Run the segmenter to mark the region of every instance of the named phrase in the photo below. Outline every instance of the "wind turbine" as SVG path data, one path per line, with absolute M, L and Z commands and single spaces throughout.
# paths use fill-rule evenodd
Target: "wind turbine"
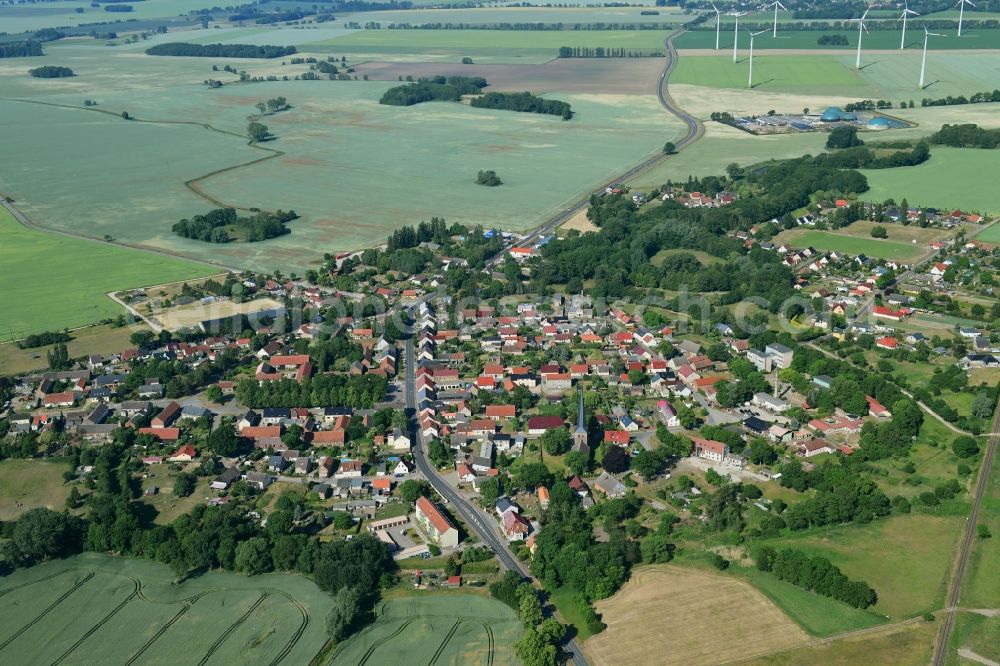
M 717 7 L 712 3 L 713 10 L 715 11 L 717 16 L 716 27 L 716 37 L 715 50 L 719 51 L 720 45 L 720 35 L 721 17 L 721 13 Z
M 960 37 L 962 34 L 962 25 L 964 13 L 964 8 L 966 4 L 970 5 L 973 7 L 977 6 L 970 0 L 959 0 L 956 6 L 959 6 L 960 10 L 960 13 L 958 25 L 958 36 Z
M 732 12 L 731 15 L 734 16 L 736 20 L 734 30 L 733 62 L 736 63 L 737 61 L 738 33 L 738 24 L 739 18 L 748 12 Z
M 749 69 L 748 88 L 753 88 L 753 53 L 754 37 L 767 31 L 766 29 L 755 33 L 750 33 L 749 65 Z
M 850 19 L 853 21 L 857 21 L 859 24 L 859 32 L 856 61 L 856 69 L 860 70 L 861 66 L 862 38 L 862 32 L 867 30 L 864 24 L 864 21 L 870 10 L 870 5 L 860 19 Z
M 929 36 L 945 36 L 937 33 L 930 33 L 924 26 L 925 35 L 920 75 L 919 87 L 921 90 L 924 88 L 926 60 L 928 40 Z
M 908 15 L 920 16 L 917 12 L 908 9 L 908 4 L 904 1 L 904 9 L 900 17 L 896 22 L 902 21 L 902 32 L 900 50 L 903 50 L 905 46 L 905 34 L 906 32 Z
M 774 10 L 774 16 L 773 37 L 776 38 L 777 28 L 777 17 L 779 6 L 782 11 L 788 11 L 786 7 L 783 6 L 779 0 L 775 0 L 772 4 L 767 6 L 773 6 Z

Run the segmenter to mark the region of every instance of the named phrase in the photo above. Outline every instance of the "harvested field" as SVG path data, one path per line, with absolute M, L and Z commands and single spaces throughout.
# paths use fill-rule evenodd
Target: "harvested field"
M 587 210 L 583 209 L 577 213 L 565 223 L 559 227 L 559 231 L 564 234 L 568 231 L 575 230 L 582 233 L 599 231 L 599 227 L 593 224 L 587 217 Z
M 397 81 L 399 76 L 427 77 L 438 76 L 482 76 L 490 83 L 488 90 L 543 93 L 547 92 L 629 94 L 646 95 L 655 93 L 664 62 L 661 58 L 571 59 L 555 59 L 540 65 L 476 65 L 436 62 L 410 63 L 388 62 L 367 62 L 356 67 L 356 71 L 372 80 Z
M 149 319 L 171 331 L 195 326 L 202 321 L 231 317 L 240 314 L 248 315 L 283 307 L 282 303 L 270 298 L 264 298 L 240 303 L 236 303 L 232 301 L 217 301 L 206 304 L 195 304 L 172 308 L 154 315 Z
M 747 583 L 734 578 L 671 566 L 640 568 L 614 597 L 597 603 L 595 608 L 609 628 L 585 642 L 585 649 L 593 664 L 598 666 L 628 664 L 635 666 L 671 664 L 717 664 L 751 654 L 799 646 L 808 643 L 808 635 L 763 595 Z
M 808 664 L 812 666 L 854 666 L 861 663 L 876 664 L 891 664 L 895 666 L 923 666 L 929 662 L 937 627 L 936 623 L 919 623 L 893 627 L 886 627 L 884 631 L 845 638 L 821 644 L 773 653 L 736 662 L 744 666 L 768 666 Z

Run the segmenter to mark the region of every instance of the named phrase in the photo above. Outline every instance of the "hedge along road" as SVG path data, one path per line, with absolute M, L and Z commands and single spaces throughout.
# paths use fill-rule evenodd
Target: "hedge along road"
M 664 109 L 679 118 L 687 128 L 686 134 L 674 143 L 676 153 L 701 138 L 704 132 L 704 126 L 698 119 L 680 108 L 669 94 L 668 85 L 669 77 L 675 68 L 679 57 L 673 41 L 686 31 L 679 31 L 670 35 L 664 42 L 666 50 L 666 61 L 657 86 L 657 96 Z M 554 216 L 526 236 L 520 243 L 525 246 L 533 244 L 543 237 L 552 233 L 560 226 L 589 205 L 590 192 L 573 201 L 570 206 Z M 649 158 L 620 176 L 607 182 L 608 185 L 628 180 L 659 164 L 672 155 L 661 152 Z M 507 253 L 502 251 L 487 262 L 487 268 L 497 265 Z

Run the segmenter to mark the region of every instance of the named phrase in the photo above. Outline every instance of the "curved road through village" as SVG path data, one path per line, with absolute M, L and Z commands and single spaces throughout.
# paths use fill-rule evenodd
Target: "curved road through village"
M 678 60 L 678 54 L 672 41 L 684 31 L 680 31 L 670 35 L 664 42 L 666 50 L 666 62 L 658 80 L 657 96 L 664 109 L 678 118 L 685 124 L 686 134 L 674 142 L 676 153 L 701 138 L 704 132 L 704 127 L 700 120 L 678 107 L 669 93 L 668 86 L 669 77 L 675 68 Z M 553 232 L 559 227 L 589 205 L 590 192 L 574 201 L 566 208 L 539 226 L 520 241 L 522 246 L 530 246 Z M 672 156 L 661 152 L 647 159 L 605 185 L 610 185 L 628 180 L 662 162 Z M 488 267 L 497 265 L 507 253 L 503 250 L 488 261 Z

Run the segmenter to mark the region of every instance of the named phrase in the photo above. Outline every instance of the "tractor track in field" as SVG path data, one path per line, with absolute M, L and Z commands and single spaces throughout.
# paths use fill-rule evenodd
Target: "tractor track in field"
M 141 587 L 141 583 L 139 579 L 134 577 L 130 577 L 134 587 L 132 592 L 120 603 L 116 606 L 88 630 L 72 645 L 57 658 L 52 662 L 52 666 L 56 666 L 61 663 L 91 636 L 95 633 L 125 607 L 130 602 L 139 596 Z
M 91 570 L 84 578 L 78 581 L 68 590 L 33 619 L 19 629 L 2 643 L 0 643 L 0 653 L 20 636 L 39 622 L 66 599 L 93 578 L 95 573 Z
M 167 622 L 144 644 L 138 650 L 125 664 L 125 666 L 130 666 L 141 657 L 144 652 L 150 648 L 169 628 L 189 611 L 194 602 L 185 601 L 183 607 Z
M 495 637 L 489 624 L 484 622 L 483 625 L 487 636 L 488 642 L 487 666 L 493 666 L 495 651 Z
M 389 635 L 373 643 L 358 662 L 357 666 L 364 666 L 372 656 L 377 649 L 386 643 L 390 641 L 402 633 L 408 625 L 412 623 L 417 618 L 412 618 L 401 623 L 399 627 Z M 330 663 L 332 664 L 336 658 L 336 652 L 331 658 Z
M 428 661 L 428 666 L 435 666 L 438 660 L 452 638 L 457 631 L 463 620 L 457 620 L 444 638 L 429 662 Z
M 62 571 L 28 582 L 24 583 L 0 590 L 0 598 L 11 592 L 39 583 L 46 581 L 61 575 L 65 575 L 69 571 Z
M 198 663 L 198 666 L 204 666 L 212 656 L 221 646 L 249 617 L 270 595 L 266 592 L 261 594 L 251 607 L 238 619 L 217 639 Z
M 281 593 L 299 610 L 302 617 L 302 621 L 297 629 L 289 640 L 282 649 L 269 664 L 269 666 L 275 666 L 285 659 L 301 638 L 308 626 L 310 621 L 310 616 L 306 607 L 297 600 L 285 593 Z

